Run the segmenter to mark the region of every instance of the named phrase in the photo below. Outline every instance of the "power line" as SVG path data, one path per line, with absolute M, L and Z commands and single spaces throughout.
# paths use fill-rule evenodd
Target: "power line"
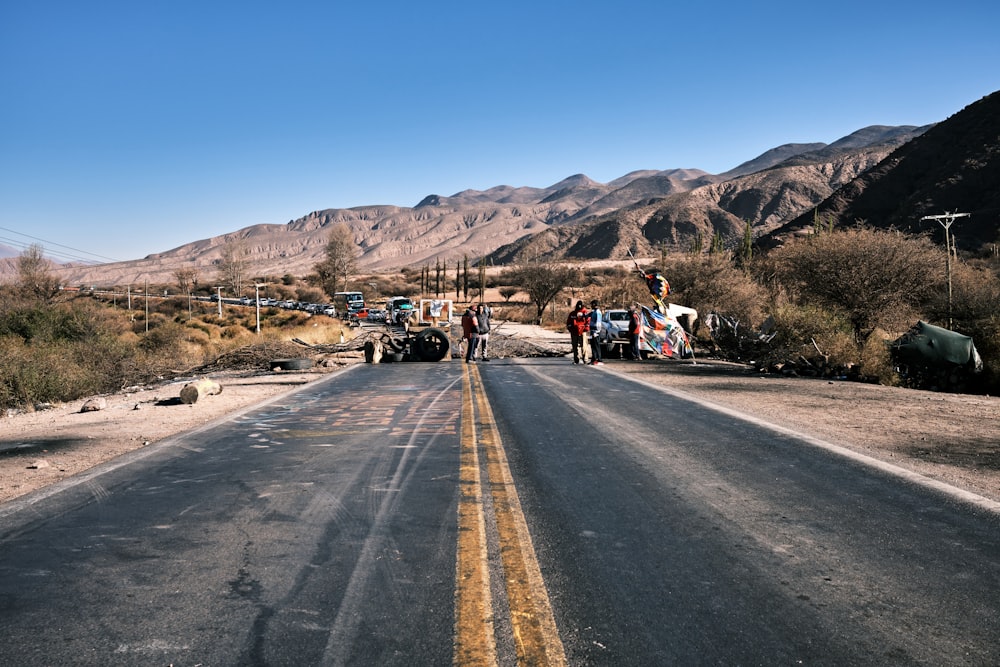
M 0 227 L 0 230 L 23 236 L 27 238 L 42 242 L 43 244 L 56 246 L 87 255 L 112 262 L 118 262 L 123 261 L 118 259 L 108 257 L 87 251 L 75 248 L 54 242 L 49 241 L 13 230 L 2 227 Z
M 88 264 L 96 264 L 100 262 L 93 259 L 45 249 L 43 254 L 48 257 L 67 261 L 76 261 Z M 32 245 L 20 240 L 0 236 L 0 241 L 9 244 L 12 248 L 24 251 Z

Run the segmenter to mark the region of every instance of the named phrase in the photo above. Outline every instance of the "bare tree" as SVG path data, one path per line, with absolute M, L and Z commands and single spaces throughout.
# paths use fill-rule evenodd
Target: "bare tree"
M 223 246 L 219 264 L 219 283 L 228 286 L 234 295 L 242 295 L 247 278 L 249 259 L 249 251 L 244 241 L 234 241 Z
M 342 223 L 332 227 L 329 235 L 324 259 L 314 267 L 322 285 L 327 294 L 332 295 L 339 291 L 337 287 L 346 287 L 347 278 L 356 271 L 357 267 L 358 246 L 349 227 Z
M 192 268 L 182 269 L 175 270 L 174 275 L 181 293 L 183 294 L 188 293 L 198 284 L 199 277 L 199 273 L 197 269 Z
M 541 324 L 545 307 L 566 287 L 580 280 L 579 272 L 574 268 L 548 262 L 536 261 L 528 261 L 514 267 L 507 271 L 504 277 L 504 282 L 512 286 L 516 286 L 527 294 L 536 307 L 536 323 Z
M 51 274 L 51 262 L 44 257 L 44 251 L 42 246 L 38 244 L 33 244 L 21 253 L 17 260 L 18 280 L 18 288 L 22 295 L 28 298 L 43 301 L 50 301 L 59 292 L 59 280 Z

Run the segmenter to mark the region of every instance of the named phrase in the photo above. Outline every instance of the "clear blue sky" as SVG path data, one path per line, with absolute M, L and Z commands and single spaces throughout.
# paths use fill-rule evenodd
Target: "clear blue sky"
M 0 0 L 0 244 L 41 242 L 53 255 L 134 259 L 258 223 L 284 223 L 315 210 L 377 204 L 412 206 L 425 196 L 501 185 L 545 187 L 578 172 L 604 183 L 636 169 L 700 168 L 715 174 L 789 142 L 830 142 L 868 125 L 921 125 L 940 121 L 1000 87 L 1000 4 L 994 0 L 938 2 L 718 2 L 511 0 L 502 3 L 326 0 L 322 2 L 144 0 L 106 1 Z

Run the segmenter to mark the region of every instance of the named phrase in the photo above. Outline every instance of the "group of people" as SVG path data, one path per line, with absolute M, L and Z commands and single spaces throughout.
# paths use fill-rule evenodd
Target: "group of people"
M 602 365 L 601 331 L 603 326 L 603 314 L 597 300 L 592 300 L 588 310 L 582 300 L 576 303 L 574 310 L 569 313 L 566 322 L 566 328 L 570 334 L 574 364 Z M 464 360 L 468 363 L 476 363 L 478 351 L 480 361 L 489 361 L 488 350 L 492 311 L 487 305 L 481 303 L 476 306 L 469 305 L 461 318 L 465 348 Z M 638 304 L 633 303 L 629 310 L 630 359 L 641 360 L 642 321 Z M 586 361 L 588 347 L 590 352 L 590 362 Z
M 589 311 L 585 306 L 583 301 L 577 301 L 574 310 L 567 316 L 566 327 L 571 337 L 574 364 L 587 364 L 587 346 L 590 350 L 590 365 L 603 365 L 601 345 L 601 332 L 603 325 L 603 314 L 597 300 L 592 300 Z M 638 304 L 633 303 L 629 310 L 630 359 L 641 360 L 642 321 Z
M 480 303 L 475 308 L 471 305 L 467 308 L 461 319 L 463 330 L 463 338 L 466 344 L 466 349 L 464 358 L 466 363 L 476 363 L 476 356 L 478 348 L 481 361 L 489 362 L 488 349 L 492 312 L 488 305 Z
M 584 305 L 583 301 L 577 301 L 575 308 L 567 315 L 566 327 L 571 337 L 574 364 L 587 363 L 587 347 L 590 347 L 590 365 L 602 365 L 600 338 L 603 314 L 597 300 L 593 300 L 589 311 Z

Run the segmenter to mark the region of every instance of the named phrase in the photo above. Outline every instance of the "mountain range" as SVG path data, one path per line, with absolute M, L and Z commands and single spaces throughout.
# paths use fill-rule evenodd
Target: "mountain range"
M 868 126 L 832 143 L 788 144 L 774 148 L 723 174 L 711 174 L 697 169 L 637 170 L 605 184 L 579 173 L 545 188 L 499 186 L 482 191 L 465 190 L 446 197 L 431 193 L 413 207 L 371 206 L 315 211 L 284 224 L 256 225 L 132 261 L 91 266 L 67 265 L 58 270 L 68 284 L 171 283 L 178 269 L 196 269 L 205 281 L 215 274 L 224 245 L 238 243 L 245 247 L 253 276 L 306 275 L 322 258 L 330 228 L 342 222 L 350 228 L 360 249 L 359 268 L 372 272 L 482 258 L 501 264 L 529 255 L 560 259 L 602 259 L 651 254 L 664 246 L 671 250 L 688 250 L 696 238 L 710 239 L 716 234 L 733 246 L 742 239 L 747 222 L 760 245 L 771 245 L 810 228 L 817 214 L 841 226 L 862 220 L 871 225 L 926 232 L 919 217 L 959 209 L 974 214 L 957 235 L 961 246 L 970 250 L 997 240 L 1000 173 L 1000 93 L 993 93 L 937 124 L 926 126 Z

